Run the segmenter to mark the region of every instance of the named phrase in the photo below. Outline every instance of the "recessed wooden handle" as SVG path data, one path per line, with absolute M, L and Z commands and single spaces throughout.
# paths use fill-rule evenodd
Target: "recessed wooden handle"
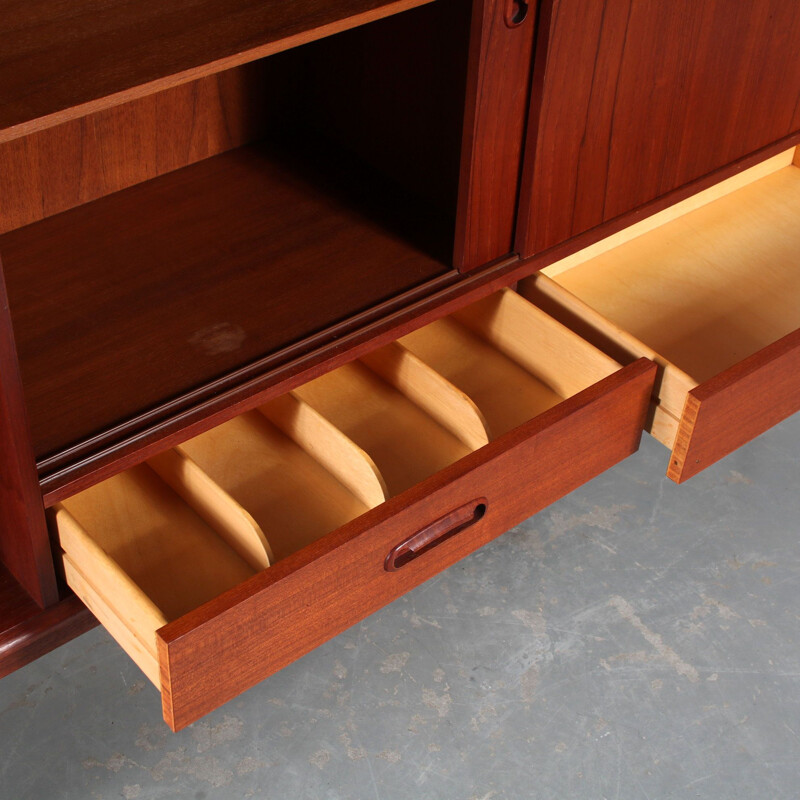
M 469 503 L 457 509 L 438 519 L 393 548 L 387 555 L 384 562 L 385 571 L 395 571 L 452 536 L 470 526 L 479 520 L 485 515 L 487 508 L 487 501 L 484 497 Z
M 516 27 L 522 24 L 527 17 L 530 3 L 525 0 L 507 0 L 505 12 L 505 22 L 508 27 Z

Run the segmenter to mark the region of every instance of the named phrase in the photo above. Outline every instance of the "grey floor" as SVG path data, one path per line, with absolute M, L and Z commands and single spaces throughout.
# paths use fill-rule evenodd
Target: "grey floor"
M 800 782 L 800 414 L 679 488 L 665 478 L 666 451 L 646 435 L 639 453 L 470 557 L 178 735 L 161 723 L 158 695 L 104 631 L 97 629 L 0 682 L 0 796 L 17 800 L 137 798 L 263 798 L 493 800 L 508 798 L 799 798 Z

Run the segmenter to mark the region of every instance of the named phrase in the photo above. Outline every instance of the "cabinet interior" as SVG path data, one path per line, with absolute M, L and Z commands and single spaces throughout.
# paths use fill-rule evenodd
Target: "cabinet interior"
M 279 54 L 0 145 L 0 164 L 19 164 L 19 174 L 37 174 L 37 184 L 11 182 L 12 200 L 0 214 L 0 254 L 7 284 L 35 453 L 42 469 L 55 468 L 71 451 L 124 425 L 144 425 L 214 390 L 210 387 L 311 337 L 319 338 L 375 306 L 451 272 L 469 29 L 469 8 L 453 0 L 442 0 Z

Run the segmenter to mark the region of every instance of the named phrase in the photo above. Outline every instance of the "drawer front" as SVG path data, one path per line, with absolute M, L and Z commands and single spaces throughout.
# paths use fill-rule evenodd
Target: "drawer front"
M 668 474 L 676 482 L 683 482 L 789 416 L 800 410 L 800 328 L 689 392 L 673 448 Z
M 654 364 L 642 358 L 464 458 L 159 630 L 157 640 L 164 718 L 174 730 L 179 730 L 416 586 L 637 450 L 656 371 Z M 417 534 L 410 546 L 399 547 Z

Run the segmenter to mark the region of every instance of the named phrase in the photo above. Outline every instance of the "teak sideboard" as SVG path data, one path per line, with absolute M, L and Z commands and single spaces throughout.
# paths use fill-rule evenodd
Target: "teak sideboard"
M 540 0 L 374 0 L 109 2 L 33 0 L 0 8 L 0 674 L 7 673 L 101 622 L 161 691 L 166 722 L 179 730 L 637 450 L 643 429 L 664 442 L 668 476 L 681 483 L 800 408 L 800 84 L 800 6 L 793 0 Z

